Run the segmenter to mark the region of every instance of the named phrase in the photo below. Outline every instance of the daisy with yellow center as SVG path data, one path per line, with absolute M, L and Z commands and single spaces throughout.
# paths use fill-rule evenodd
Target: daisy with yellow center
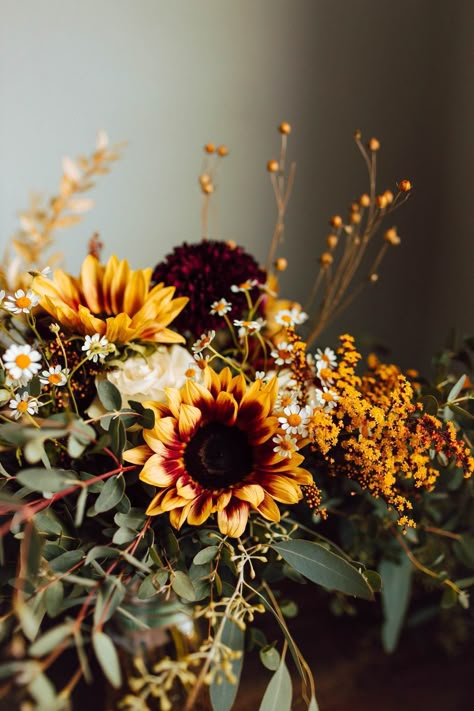
M 106 265 L 102 265 L 94 255 L 88 255 L 83 263 L 79 278 L 75 278 L 61 270 L 55 270 L 52 281 L 41 275 L 35 278 L 35 288 L 40 297 L 40 304 L 64 329 L 83 335 L 94 335 L 105 336 L 110 343 L 124 344 L 135 340 L 162 343 L 175 343 L 184 342 L 184 338 L 167 327 L 181 311 L 189 299 L 185 297 L 173 299 L 175 287 L 164 287 L 163 282 L 150 289 L 151 269 L 132 271 L 126 260 L 119 261 L 116 256 L 111 257 Z
M 10 295 L 3 305 L 9 311 L 15 314 L 26 313 L 30 313 L 33 308 L 39 304 L 39 297 L 31 289 L 26 292 L 22 289 L 20 289 L 15 292 L 14 296 Z
M 3 358 L 4 366 L 12 380 L 25 384 L 31 380 L 38 372 L 41 368 L 39 361 L 41 361 L 41 354 L 35 350 L 28 344 L 22 345 L 12 345 L 6 350 Z
M 32 415 L 37 414 L 39 405 L 37 399 L 32 397 L 26 392 L 20 394 L 17 393 L 9 402 L 9 406 L 15 419 L 20 419 L 22 415 L 27 414 Z
M 67 382 L 68 373 L 68 369 L 63 369 L 61 365 L 54 366 L 50 366 L 48 370 L 43 370 L 39 377 L 42 384 L 56 387 L 60 387 L 64 386 Z
M 312 484 L 312 475 L 300 467 L 304 457 L 295 451 L 275 451 L 274 437 L 281 433 L 278 418 L 272 414 L 277 395 L 277 382 L 275 378 L 265 384 L 259 380 L 247 385 L 242 375 L 232 377 L 228 367 L 218 374 L 208 367 L 203 372 L 204 385 L 188 380 L 181 389 L 167 388 L 167 404 L 145 403 L 155 411 L 155 427 L 144 431 L 145 444 L 124 452 L 126 461 L 142 466 L 140 479 L 159 488 L 147 510 L 147 516 L 169 512 L 171 524 L 178 529 L 187 521 L 191 525 L 202 525 L 211 515 L 216 514 L 219 528 L 224 535 L 239 537 L 245 529 L 250 511 L 254 510 L 271 521 L 279 521 L 280 513 L 277 503 L 295 504 L 302 498 L 301 485 Z

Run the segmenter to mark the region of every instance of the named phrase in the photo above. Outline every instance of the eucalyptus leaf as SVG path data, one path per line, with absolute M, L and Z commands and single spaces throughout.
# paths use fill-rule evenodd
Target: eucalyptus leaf
M 192 582 L 187 574 L 181 571 L 175 571 L 172 581 L 171 585 L 175 593 L 186 600 L 191 602 L 195 600 L 195 593 L 194 588 Z
M 109 432 L 111 440 L 111 448 L 113 452 L 117 457 L 121 459 L 122 455 L 126 442 L 126 437 L 125 428 L 123 423 L 119 417 L 115 417 L 110 423 Z
M 292 693 L 292 683 L 290 674 L 284 660 L 282 660 L 279 667 L 270 680 L 260 706 L 259 711 L 291 711 Z
M 47 613 L 50 618 L 53 618 L 60 614 L 64 598 L 64 587 L 61 580 L 57 579 L 48 586 L 45 591 L 44 598 Z
M 122 403 L 122 398 L 120 393 L 116 386 L 106 379 L 105 379 L 98 382 L 97 387 L 98 396 L 102 404 L 107 411 L 117 411 L 121 409 Z
M 464 385 L 467 376 L 464 373 L 457 381 L 450 391 L 447 397 L 447 404 L 455 400 L 460 393 Z
M 29 648 L 29 654 L 34 657 L 41 657 L 52 651 L 64 641 L 72 632 L 73 626 L 73 622 L 67 622 L 51 629 L 36 640 Z
M 276 648 L 272 645 L 268 645 L 259 650 L 259 656 L 262 663 L 268 670 L 272 671 L 276 671 L 279 667 L 281 658 L 280 654 Z
M 62 554 L 49 562 L 49 566 L 53 572 L 64 573 L 68 571 L 83 559 L 84 554 L 82 550 L 78 549 L 67 551 Z
M 88 494 L 89 492 L 85 486 L 80 492 L 77 501 L 76 506 L 76 510 L 74 524 L 78 529 L 81 526 L 84 518 L 85 510 L 87 503 Z
M 20 471 L 17 475 L 17 480 L 23 485 L 35 491 L 44 492 L 58 492 L 68 488 L 76 481 L 75 473 L 65 470 L 38 468 L 28 468 Z
M 92 637 L 92 643 L 95 654 L 104 674 L 110 683 L 115 688 L 119 688 L 122 682 L 122 678 L 118 654 L 114 645 L 110 637 L 103 632 L 99 631 L 94 631 Z
M 107 479 L 95 503 L 94 507 L 96 512 L 102 513 L 115 507 L 121 499 L 125 491 L 125 483 L 123 475 L 113 475 Z
M 240 652 L 240 657 L 231 660 L 232 672 L 237 682 L 232 683 L 222 674 L 217 676 L 210 685 L 210 695 L 212 706 L 215 711 L 230 711 L 234 703 L 238 688 L 243 664 L 244 631 L 229 618 L 225 618 L 221 638 L 222 643 L 231 648 L 233 651 Z
M 387 654 L 393 652 L 396 647 L 409 602 L 413 567 L 407 556 L 402 554 L 399 564 L 383 558 L 379 566 L 379 572 L 382 578 L 382 605 L 384 616 L 384 621 L 382 627 L 382 643 Z
M 373 592 L 369 584 L 362 574 L 344 559 L 319 544 L 299 539 L 295 539 L 276 544 L 272 546 L 284 559 L 288 563 L 308 579 L 329 589 L 335 590 L 369 600 L 373 600 Z
M 194 557 L 193 562 L 196 565 L 203 565 L 215 559 L 216 555 L 217 555 L 219 550 L 218 546 L 209 546 L 199 551 Z

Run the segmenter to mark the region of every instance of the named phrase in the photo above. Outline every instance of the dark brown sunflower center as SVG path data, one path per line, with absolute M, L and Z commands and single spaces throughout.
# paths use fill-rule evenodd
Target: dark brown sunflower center
M 191 477 L 202 486 L 209 489 L 220 489 L 242 481 L 253 469 L 252 449 L 245 433 L 236 427 L 232 427 L 213 422 L 206 425 L 199 429 L 187 446 L 184 456 L 184 462 L 187 470 Z

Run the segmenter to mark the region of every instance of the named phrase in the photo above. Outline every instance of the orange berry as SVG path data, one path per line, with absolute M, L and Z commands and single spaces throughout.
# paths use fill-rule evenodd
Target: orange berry
M 215 145 L 212 143 L 207 143 L 204 147 L 205 152 L 209 154 L 210 154 L 214 153 L 215 149 Z
M 359 200 L 359 204 L 363 207 L 368 207 L 370 204 L 370 198 L 368 194 L 364 194 L 360 196 Z
M 224 157 L 228 155 L 229 153 L 229 151 L 226 145 L 222 145 L 217 148 L 217 153 L 220 157 Z
M 400 244 L 401 240 L 395 228 L 389 228 L 384 234 L 384 239 L 390 244 L 394 246 L 398 246 Z
M 392 203 L 394 198 L 393 194 L 390 190 L 386 190 L 384 193 L 384 195 L 386 199 L 388 204 Z
M 350 221 L 352 224 L 356 224 L 360 223 L 361 219 L 361 217 L 360 213 L 356 212 L 352 212 L 350 216 Z
M 387 201 L 385 196 L 383 195 L 378 195 L 376 198 L 376 202 L 377 206 L 381 209 L 385 208 L 387 205 Z
M 214 187 L 211 182 L 209 182 L 202 185 L 202 189 L 205 194 L 209 194 L 213 193 L 214 189 Z
M 333 256 L 328 252 L 324 252 L 321 256 L 320 258 L 320 262 L 323 267 L 329 266 L 329 265 L 333 263 Z
M 280 257 L 282 258 L 278 258 L 275 262 L 275 266 L 276 270 L 281 272 L 286 270 L 288 263 L 286 258 Z
M 407 192 L 411 190 L 412 186 L 410 181 L 406 179 L 399 181 L 398 187 L 401 192 Z
M 368 143 L 368 148 L 373 152 L 377 152 L 380 148 L 380 142 L 375 138 L 371 138 Z
M 291 133 L 291 125 L 287 122 L 282 122 L 279 127 L 279 129 L 278 129 L 280 133 L 287 135 Z
M 343 223 L 342 219 L 339 215 L 335 215 L 329 220 L 330 225 L 336 228 L 337 228 L 341 227 Z
M 327 236 L 326 241 L 327 245 L 330 249 L 334 249 L 337 245 L 338 241 L 338 236 L 334 234 L 331 234 Z
M 267 162 L 267 170 L 270 172 L 278 172 L 279 170 L 279 163 L 277 160 L 273 159 Z

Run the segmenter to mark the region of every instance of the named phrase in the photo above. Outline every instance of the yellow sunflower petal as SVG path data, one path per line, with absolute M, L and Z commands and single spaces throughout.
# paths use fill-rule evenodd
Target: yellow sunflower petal
M 154 452 L 146 445 L 141 445 L 134 448 L 124 451 L 123 456 L 124 460 L 133 464 L 142 465 L 146 462 L 148 458 L 152 456 Z
M 259 504 L 258 509 L 259 513 L 265 518 L 272 521 L 277 522 L 280 520 L 280 513 L 279 509 L 274 500 L 270 495 L 265 492 L 263 501 Z
M 217 519 L 220 532 L 231 537 L 238 537 L 242 535 L 247 525 L 249 510 L 249 505 L 247 502 L 239 501 L 233 498 L 226 508 L 218 512 Z
M 99 262 L 94 256 L 88 255 L 84 261 L 81 268 L 81 284 L 86 304 L 90 311 L 97 314 L 103 312 L 102 283 L 102 276 Z M 64 286 L 62 290 L 64 293 Z
M 238 409 L 238 405 L 234 398 L 229 392 L 221 391 L 217 397 L 215 407 L 215 418 L 220 422 L 228 426 L 231 426 L 235 424 Z
M 188 511 L 187 518 L 189 524 L 198 526 L 205 522 L 211 514 L 213 510 L 213 504 L 212 495 L 209 493 L 204 493 L 193 501 Z
M 189 440 L 195 432 L 202 418 L 202 414 L 200 410 L 192 405 L 188 405 L 183 403 L 179 412 L 178 425 L 179 433 L 180 437 L 183 442 L 188 442 Z
M 187 515 L 189 509 L 190 503 L 188 503 L 182 508 L 176 508 L 169 512 L 169 516 L 171 525 L 178 530 L 179 530 L 186 521 Z
M 302 493 L 298 484 L 294 481 L 286 477 L 279 475 L 267 476 L 259 478 L 259 482 L 266 491 L 269 494 L 277 501 L 288 504 L 296 504 L 302 497 Z
M 140 480 L 157 487 L 164 488 L 172 485 L 182 472 L 182 468 L 180 469 L 178 464 L 176 468 L 179 470 L 175 473 L 168 471 L 163 464 L 163 460 L 161 456 L 157 454 L 153 454 L 145 463 L 139 476 Z
M 260 504 L 261 504 L 265 497 L 265 493 L 262 487 L 258 484 L 246 484 L 236 487 L 233 491 L 233 495 L 237 498 L 241 500 L 249 502 L 254 508 L 258 508 Z

